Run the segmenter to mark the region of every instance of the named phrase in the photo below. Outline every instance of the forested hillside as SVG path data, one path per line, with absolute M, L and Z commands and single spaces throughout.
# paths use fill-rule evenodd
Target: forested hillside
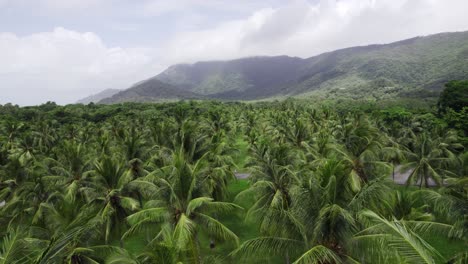
M 213 98 L 227 100 L 253 100 L 294 96 L 318 95 L 333 98 L 339 97 L 376 99 L 403 97 L 408 93 L 421 94 L 434 91 L 439 92 L 447 81 L 468 78 L 468 32 L 457 32 L 455 33 L 444 33 L 422 37 L 418 37 L 384 45 L 373 45 L 343 49 L 326 53 L 306 59 L 285 56 L 267 57 L 255 57 L 226 61 L 199 62 L 192 64 L 181 64 L 172 66 L 157 76 L 139 83 L 128 89 L 126 94 L 103 101 L 107 103 L 126 101 L 157 101 L 168 97 L 182 99 L 187 98 L 187 94 L 181 94 L 181 91 L 190 92 L 192 98 L 195 94 L 202 98 Z M 161 82 L 178 88 L 169 89 L 164 93 L 160 93 Z M 134 96 L 143 86 L 149 92 L 143 96 Z
M 183 90 L 175 86 L 153 79 L 153 80 L 144 82 L 140 84 L 134 85 L 136 86 L 127 90 L 121 91 L 107 98 L 105 98 L 99 101 L 101 103 L 111 103 L 134 102 L 146 102 L 167 101 L 171 101 L 185 99 L 200 99 L 203 97 L 189 91 Z
M 299 263 L 456 263 L 466 263 L 468 259 L 468 161 L 466 125 L 468 108 L 455 109 L 450 90 L 438 106 L 414 99 L 373 101 L 359 100 L 290 100 L 259 103 L 225 103 L 213 101 L 187 101 L 157 104 L 73 105 L 61 106 L 49 103 L 34 107 L 0 106 L 0 263 Z M 395 184 L 393 178 L 404 171 L 410 172 L 404 185 Z M 463 82 L 450 84 L 458 92 L 465 87 Z

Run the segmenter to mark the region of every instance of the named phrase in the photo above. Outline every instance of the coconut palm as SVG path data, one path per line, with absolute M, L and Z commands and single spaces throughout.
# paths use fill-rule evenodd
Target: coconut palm
M 343 142 L 345 149 L 341 156 L 347 161 L 348 166 L 352 168 L 352 173 L 356 174 L 365 182 L 371 180 L 373 175 L 378 175 L 383 172 L 381 171 L 386 169 L 386 164 L 380 161 L 379 158 L 386 139 L 369 119 L 363 115 L 359 115 L 354 117 L 348 117 L 348 119 L 343 121 L 344 123 L 342 132 L 338 136 Z
M 146 203 L 143 209 L 127 217 L 127 221 L 132 227 L 126 234 L 126 236 L 142 228 L 146 225 L 151 224 L 159 226 L 161 231 L 155 236 L 156 240 L 169 228 L 176 245 L 176 248 L 180 258 L 196 263 L 201 262 L 202 257 L 200 252 L 200 248 L 198 236 L 199 232 L 205 232 L 212 237 L 220 241 L 231 241 L 238 244 L 238 237 L 230 230 L 215 218 L 212 214 L 219 214 L 231 211 L 235 209 L 241 209 L 237 205 L 230 203 L 215 201 L 209 196 L 203 181 L 203 158 L 192 165 L 188 163 L 183 148 L 178 151 L 174 152 L 168 164 L 159 170 L 144 177 L 149 182 L 153 182 L 157 187 L 158 191 L 152 195 L 152 199 Z
M 281 261 L 287 263 L 413 263 L 464 262 L 467 255 L 462 249 L 450 256 L 440 256 L 424 238 L 448 239 L 463 246 L 467 239 L 467 173 L 468 155 L 462 153 L 466 147 L 463 131 L 451 130 L 444 126 L 444 117 L 410 107 L 396 108 L 383 101 L 361 104 L 344 100 L 312 103 L 308 100 L 289 100 L 279 102 L 171 102 L 156 104 L 123 103 L 116 105 L 76 105 L 60 106 L 50 103 L 37 107 L 0 106 L 0 263 L 215 263 L 234 260 L 247 263 Z M 395 188 L 389 176 L 400 165 L 412 172 L 409 184 L 418 183 L 422 187 L 432 180 L 441 184 L 436 188 Z M 249 179 L 236 180 L 232 170 L 246 160 Z M 226 201 L 246 185 L 250 185 L 233 200 L 250 210 L 240 215 L 240 206 Z M 244 223 L 235 223 L 239 216 L 246 216 Z M 235 150 L 248 144 L 248 152 Z M 232 249 L 232 256 L 221 255 Z M 250 233 L 253 228 L 258 235 Z
M 129 195 L 135 190 L 131 184 L 132 179 L 131 175 L 125 173 L 125 169 L 115 158 L 105 157 L 100 161 L 95 163 L 95 168 L 91 173 L 89 186 L 82 188 L 88 204 L 96 204 L 100 208 L 97 216 L 104 227 L 104 239 L 106 244 L 110 243 L 111 236 L 119 238 L 124 231 L 125 225 L 124 219 L 132 212 L 139 208 L 139 201 Z
M 402 145 L 392 140 L 390 140 L 390 142 L 389 146 L 383 147 L 381 151 L 382 159 L 384 161 L 386 161 L 390 163 L 392 167 L 392 179 L 395 180 L 395 170 L 398 165 L 403 163 L 405 160 L 405 151 L 407 151 L 407 149 Z
M 410 151 L 406 152 L 407 162 L 403 165 L 402 170 L 412 170 L 407 180 L 407 185 L 418 184 L 420 188 L 423 186 L 428 187 L 432 184 L 441 185 L 446 171 L 444 167 L 452 163 L 456 162 L 456 156 L 448 149 L 446 145 L 438 139 L 433 140 L 429 134 L 424 132 L 419 135 L 413 143 Z

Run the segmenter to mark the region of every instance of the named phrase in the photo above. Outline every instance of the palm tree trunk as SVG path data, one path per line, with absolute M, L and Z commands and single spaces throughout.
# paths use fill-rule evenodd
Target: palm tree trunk
M 422 189 L 423 179 L 424 179 L 424 175 L 421 176 L 423 177 L 420 177 L 419 189 Z
M 286 252 L 285 261 L 286 264 L 290 264 L 289 252 Z

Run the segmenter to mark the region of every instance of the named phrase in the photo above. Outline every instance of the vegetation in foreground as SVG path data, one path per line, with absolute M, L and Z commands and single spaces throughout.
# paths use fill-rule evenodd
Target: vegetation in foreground
M 413 106 L 408 108 L 400 102 L 371 102 L 341 101 L 314 103 L 310 101 L 292 100 L 251 104 L 210 102 L 185 102 L 160 104 L 78 105 L 59 106 L 49 103 L 36 107 L 0 106 L 0 236 L 0 263 L 294 263 L 448 263 L 466 263 L 468 259 L 468 167 L 466 107 L 453 111 L 450 98 L 439 105 L 441 109 Z M 412 170 L 405 187 L 392 183 L 392 174 L 400 172 L 397 168 Z M 236 180 L 235 172 L 250 173 L 249 180 Z

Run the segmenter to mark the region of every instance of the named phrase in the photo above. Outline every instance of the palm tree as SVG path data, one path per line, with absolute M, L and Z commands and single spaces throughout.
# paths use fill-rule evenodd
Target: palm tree
M 50 154 L 52 148 L 55 144 L 57 142 L 57 138 L 56 131 L 52 125 L 48 123 L 44 122 L 40 122 L 37 126 L 35 131 L 33 131 L 33 135 L 37 138 L 37 143 L 38 147 L 42 153 L 46 154 Z
M 58 152 L 59 160 L 50 159 L 46 159 L 52 175 L 43 177 L 44 180 L 51 184 L 60 184 L 60 188 L 64 188 L 64 197 L 70 204 L 74 204 L 77 199 L 79 204 L 79 202 L 84 202 L 84 197 L 82 191 L 89 180 L 88 173 L 90 161 L 87 150 L 84 145 L 81 144 L 74 141 L 65 141 Z
M 0 263 L 180 263 L 215 263 L 232 260 L 218 254 L 225 251 L 224 241 L 237 245 L 253 227 L 260 234 L 244 242 L 231 253 L 236 256 L 251 257 L 244 262 L 276 260 L 279 256 L 286 263 L 431 263 L 453 261 L 461 264 L 468 256 L 462 249 L 445 259 L 422 238 L 445 235 L 455 243 L 465 244 L 467 240 L 467 188 L 468 157 L 457 135 L 464 131 L 453 131 L 439 125 L 438 117 L 410 110 L 385 113 L 388 104 L 381 102 L 350 107 L 344 99 L 341 103 L 323 102 L 312 104 L 307 100 L 290 100 L 280 102 L 243 103 L 187 102 L 153 104 L 83 105 L 58 106 L 52 103 L 39 107 L 0 106 Z M 249 208 L 245 216 L 246 230 L 241 230 L 239 239 L 225 216 L 236 216 L 241 206 L 228 202 L 236 180 L 233 171 L 236 165 L 233 159 L 239 153 L 250 162 L 245 168 L 251 172 L 248 189 L 238 194 L 235 200 Z M 433 188 L 395 190 L 388 175 L 402 164 L 413 173 L 409 182 L 424 185 L 437 178 L 441 186 Z M 250 151 L 235 153 L 239 140 L 244 140 Z M 146 245 L 135 247 L 133 240 L 138 240 Z M 208 252 L 208 247 L 219 247 Z
M 413 143 L 410 151 L 406 152 L 407 158 L 407 162 L 402 166 L 402 170 L 406 170 L 410 169 L 412 170 L 407 180 L 407 185 L 418 184 L 420 188 L 423 186 L 428 187 L 432 184 L 441 185 L 443 180 L 443 176 L 446 171 L 442 168 L 456 161 L 456 157 L 447 147 L 444 143 L 437 139 L 433 140 L 430 135 L 424 132 L 425 133 L 420 134 Z
M 7 140 L 7 149 L 11 149 L 14 148 L 14 144 L 15 140 L 24 128 L 24 124 L 19 122 L 9 120 L 4 123 L 3 130 Z
M 220 214 L 241 208 L 233 203 L 214 201 L 212 197 L 207 196 L 202 176 L 203 170 L 202 166 L 203 162 L 203 158 L 198 161 L 193 165 L 187 163 L 185 151 L 181 149 L 173 153 L 172 157 L 167 165 L 159 170 L 144 177 L 145 181 L 154 183 L 158 190 L 152 194 L 152 199 L 147 202 L 142 210 L 127 217 L 127 221 L 132 227 L 125 235 L 125 237 L 149 224 L 154 224 L 160 227 L 161 232 L 153 238 L 157 240 L 168 227 L 174 240 L 178 254 L 184 259 L 186 255 L 188 261 L 195 263 L 199 263 L 202 257 L 200 253 L 198 235 L 202 231 L 220 241 L 232 241 L 238 244 L 238 237 L 230 230 L 210 214 Z
M 382 158 L 383 160 L 391 163 L 392 167 L 392 180 L 395 181 L 395 168 L 400 164 L 404 162 L 405 158 L 405 150 L 402 146 L 395 142 L 393 142 L 393 146 L 383 147 L 382 150 Z
M 352 168 L 352 173 L 356 174 L 365 182 L 370 181 L 373 175 L 378 175 L 375 170 L 385 170 L 385 163 L 379 161 L 379 157 L 386 140 L 371 121 L 363 115 L 359 115 L 349 120 L 345 121 L 342 132 L 339 136 L 343 142 L 346 151 L 342 152 L 343 158 L 347 161 L 348 166 Z
M 146 155 L 145 144 L 146 142 L 142 139 L 144 138 L 144 134 L 142 132 L 138 131 L 134 125 L 132 125 L 130 130 L 128 131 L 124 131 L 121 140 L 123 144 L 123 153 L 125 153 L 126 160 L 128 161 L 136 159 L 143 159 Z
M 124 219 L 133 211 L 139 209 L 139 201 L 129 195 L 134 191 L 130 184 L 133 179 L 130 175 L 125 173 L 125 169 L 115 158 L 105 157 L 100 161 L 95 163 L 95 168 L 91 173 L 91 180 L 88 187 L 83 188 L 86 199 L 89 204 L 96 204 L 100 209 L 97 216 L 105 227 L 104 232 L 105 243 L 109 244 L 112 235 L 119 238 L 124 231 Z
M 226 199 L 228 194 L 228 184 L 231 182 L 236 180 L 233 170 L 235 166 L 232 156 L 233 156 L 234 150 L 228 143 L 223 131 L 221 131 L 214 134 L 211 138 L 208 150 L 203 159 L 204 164 L 203 165 L 204 169 L 203 174 L 203 180 L 208 189 L 208 193 L 210 193 L 210 197 L 214 198 L 217 201 L 222 201 Z

